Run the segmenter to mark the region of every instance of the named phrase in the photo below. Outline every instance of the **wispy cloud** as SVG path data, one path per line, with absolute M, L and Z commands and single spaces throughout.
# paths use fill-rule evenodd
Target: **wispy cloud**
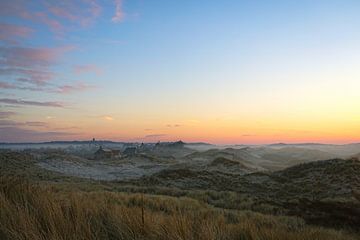
M 9 83 L 4 82 L 0 82 L 0 89 L 13 89 L 15 86 Z
M 3 16 L 7 16 L 18 17 L 30 21 L 40 23 L 45 25 L 53 32 L 57 35 L 62 35 L 68 30 L 75 29 L 75 26 L 80 26 L 84 27 L 88 26 L 94 22 L 96 18 L 100 16 L 102 9 L 97 0 L 84 0 L 62 1 L 41 1 L 37 3 L 37 8 L 35 9 L 30 8 L 31 2 L 22 0 L 14 0 L 10 1 L 0 1 L 0 14 Z
M 35 91 L 40 91 L 65 94 L 82 91 L 94 88 L 95 87 L 84 83 L 77 83 L 57 86 L 49 83 L 58 75 L 50 70 L 51 67 L 56 64 L 65 53 L 75 48 L 72 46 L 62 46 L 64 47 L 52 48 L 36 48 L 14 47 L 0 47 L 0 64 L 4 67 L 0 69 L 0 75 L 9 77 L 7 82 L 0 82 L 0 88 L 5 89 L 11 89 Z M 79 70 L 88 70 L 92 69 L 88 66 Z M 14 79 L 19 83 L 9 82 Z M 97 71 L 101 71 L 98 68 Z
M 73 46 L 66 46 L 55 48 L 38 48 L 16 47 L 4 47 L 0 47 L 0 75 L 9 77 L 10 78 L 15 78 L 18 82 L 23 83 L 32 84 L 38 86 L 43 86 L 53 79 L 56 74 L 50 71 L 50 67 L 56 63 L 64 53 L 73 49 Z M 32 90 L 37 90 L 34 86 L 12 85 L 8 82 L 7 87 L 3 82 L 2 88 Z
M 116 0 L 114 1 L 115 5 L 115 13 L 113 17 L 112 18 L 112 22 L 118 23 L 119 22 L 123 21 L 125 15 L 123 10 L 122 7 L 122 0 Z
M 177 128 L 183 126 L 179 124 L 167 124 L 166 126 L 169 128 Z
M 10 120 L 0 120 L 0 126 L 21 126 L 38 127 L 47 127 L 48 125 L 48 123 L 44 122 L 37 122 L 39 121 L 33 122 L 29 121 L 25 122 L 21 122 Z
M 26 1 L 22 0 L 14 0 L 10 1 L 0 1 L 0 12 L 1 16 L 8 16 L 23 17 L 25 16 L 27 11 L 28 11 L 26 5 Z
M 69 130 L 80 129 L 80 128 L 75 126 L 71 126 L 69 127 L 63 127 L 53 128 L 54 131 L 60 131 Z
M 157 138 L 167 136 L 167 134 L 149 134 L 151 135 L 147 135 L 143 138 Z
M 9 118 L 17 114 L 16 112 L 10 111 L 0 111 L 0 119 L 4 119 Z
M 39 127 L 47 127 L 48 125 L 49 124 L 45 122 L 35 121 L 30 122 L 32 121 L 28 121 L 24 123 L 26 126 Z
M 45 84 L 56 76 L 56 74 L 52 72 L 42 70 L 34 69 L 29 69 L 8 67 L 6 68 L 0 68 L 0 75 L 6 76 L 10 78 L 16 78 L 17 81 L 27 83 L 38 85 L 45 85 Z
M 90 85 L 82 83 L 77 83 L 73 85 L 52 86 L 46 86 L 48 87 L 40 86 L 20 86 L 17 84 L 4 82 L 0 82 L 0 89 L 24 90 L 33 91 L 49 92 L 50 93 L 68 94 L 76 92 L 80 92 L 95 88 L 95 86 Z
M 112 121 L 116 119 L 112 116 L 110 115 L 94 115 L 96 116 L 92 115 L 94 116 L 89 116 L 87 117 L 92 118 L 101 119 L 107 121 Z
M 13 126 L 11 127 L 0 127 L 0 141 L 5 142 L 18 142 L 39 141 L 47 141 L 50 139 L 54 140 L 65 139 L 70 136 L 78 135 L 78 133 L 59 131 L 42 131 L 26 129 L 21 127 Z
M 69 94 L 69 93 L 85 91 L 90 89 L 94 89 L 96 87 L 94 86 L 82 83 L 77 83 L 73 85 L 65 85 L 57 87 L 54 91 L 54 92 L 64 94 Z
M 0 60 L 0 64 L 5 67 L 18 67 L 25 68 L 30 67 L 34 68 L 41 67 L 47 67 L 55 63 L 64 53 L 75 48 L 72 46 L 62 46 L 64 47 L 52 48 L 40 48 L 18 47 L 0 47 L 0 54 L 1 58 Z
M 25 18 L 42 23 L 48 26 L 51 31 L 58 35 L 63 34 L 65 30 L 65 28 L 63 24 L 59 21 L 55 19 L 50 17 L 47 13 L 43 12 L 36 12 L 34 13 L 30 13 L 26 14 Z
M 49 107 L 57 107 L 61 108 L 65 107 L 63 103 L 57 102 L 48 102 L 30 101 L 20 99 L 16 99 L 2 98 L 1 100 L 0 98 L 0 103 L 12 104 L 17 105 L 25 105 L 32 106 Z
M 0 126 L 15 126 L 19 124 L 15 121 L 11 120 L 0 120 Z
M 0 23 L 0 40 L 12 44 L 17 43 L 17 39 L 20 38 L 25 38 L 29 36 L 33 31 L 31 28 L 22 26 L 14 25 L 15 24 Z
M 0 1 L 0 14 L 3 16 L 9 16 L 21 18 L 30 21 L 34 22 L 38 22 L 46 25 L 54 32 L 58 33 L 63 32 L 64 28 L 60 22 L 55 19 L 50 17 L 46 12 L 42 5 L 38 4 L 41 10 L 31 11 L 29 5 L 31 1 L 17 0 L 13 0 L 11 1 Z
M 101 15 L 102 8 L 96 0 L 83 0 L 81 1 L 60 1 L 49 3 L 47 3 L 47 8 L 48 12 L 60 19 L 66 20 L 74 23 L 78 23 L 84 27 L 88 26 L 94 22 L 97 17 Z
M 102 69 L 96 65 L 94 64 L 88 64 L 86 65 L 75 65 L 73 68 L 73 72 L 76 74 L 90 73 L 94 73 L 98 75 L 100 75 L 102 73 Z
M 48 8 L 49 12 L 58 17 L 66 19 L 71 21 L 75 21 L 79 19 L 79 16 L 70 11 L 69 11 L 71 6 L 67 6 L 72 3 L 69 1 L 59 1 L 58 3 L 65 5 L 63 6 L 56 6 L 48 4 Z
M 40 87 L 37 86 L 37 87 L 26 86 L 24 87 L 11 83 L 4 82 L 0 82 L 0 89 L 13 89 L 22 90 L 39 91 L 44 91 L 44 88 Z
M 104 120 L 108 121 L 112 121 L 115 119 L 113 117 L 108 115 L 103 115 L 105 116 L 101 116 Z
M 19 45 L 11 45 L 15 40 L 28 37 L 35 31 L 33 29 L 25 26 L 6 23 L 0 23 L 0 40 L 5 41 L 4 45 L 0 46 L 0 75 L 5 76 L 0 84 L 0 88 L 5 89 L 10 89 L 34 91 L 43 91 L 64 94 L 87 90 L 95 87 L 82 83 L 59 85 L 50 84 L 51 81 L 60 77 L 52 68 L 59 63 L 65 53 L 74 49 L 74 46 L 48 47 L 27 47 Z M 93 22 L 102 13 L 102 8 L 98 0 L 51 1 L 41 1 L 34 6 L 31 2 L 24 0 L 14 0 L 10 1 L 0 1 L 0 16 L 10 16 L 30 22 L 45 24 L 55 33 L 64 33 L 65 29 L 72 28 L 76 25 L 87 26 Z M 74 66 L 73 71 L 77 74 L 90 73 L 101 74 L 102 69 L 94 64 Z M 112 19 L 116 22 L 120 21 L 123 17 L 121 1 L 115 1 L 116 14 Z

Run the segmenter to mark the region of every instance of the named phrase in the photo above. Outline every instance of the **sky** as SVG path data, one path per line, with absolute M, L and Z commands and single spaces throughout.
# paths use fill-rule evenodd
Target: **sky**
M 280 142 L 296 143 L 301 142 L 341 143 L 360 142 L 360 1 L 354 0 L 251 0 L 199 1 L 137 0 L 37 0 L 0 1 L 0 142 L 35 142 L 59 140 L 90 140 L 94 138 L 103 140 L 149 142 L 182 140 L 189 142 L 206 142 L 218 144 L 262 144 Z

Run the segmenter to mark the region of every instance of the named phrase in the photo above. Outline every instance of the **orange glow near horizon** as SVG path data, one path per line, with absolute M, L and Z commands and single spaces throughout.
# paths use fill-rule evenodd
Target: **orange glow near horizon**
M 73 125 L 82 127 L 72 127 L 68 125 L 68 121 L 60 121 L 56 118 L 52 120 L 52 125 L 57 129 L 64 129 L 74 134 L 61 136 L 56 139 L 71 140 L 87 140 L 93 138 L 107 140 L 145 142 L 170 141 L 182 140 L 186 142 L 205 142 L 217 144 L 264 144 L 280 142 L 289 143 L 312 142 L 342 144 L 360 141 L 358 134 L 360 130 L 356 122 L 345 122 L 341 123 L 337 122 L 310 122 L 305 125 L 305 121 L 300 122 L 272 121 L 270 119 L 262 121 L 240 120 L 191 120 L 179 121 L 174 124 L 169 124 L 165 122 L 157 123 L 154 121 L 150 123 L 132 122 L 123 121 L 118 117 L 100 116 L 87 121 L 80 121 Z

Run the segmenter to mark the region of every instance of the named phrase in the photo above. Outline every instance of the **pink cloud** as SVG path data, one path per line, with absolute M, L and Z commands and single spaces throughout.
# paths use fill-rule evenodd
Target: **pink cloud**
M 91 24 L 100 14 L 102 9 L 98 3 L 94 0 L 84 0 L 80 1 L 62 1 L 54 2 L 50 4 L 47 4 L 47 8 L 49 12 L 58 18 L 78 23 L 83 26 L 87 26 Z
M 116 23 L 121 22 L 124 18 L 125 15 L 122 8 L 122 0 L 116 0 L 114 1 L 115 5 L 115 13 L 113 17 L 112 16 L 112 21 Z
M 54 78 L 56 74 L 48 71 L 17 68 L 3 68 L 5 69 L 0 69 L 0 75 L 9 76 L 16 76 L 17 78 L 16 80 L 20 82 L 28 83 L 40 86 L 45 84 L 49 81 Z
M 70 46 L 64 46 L 66 47 L 54 48 L 37 48 L 15 47 L 0 47 L 0 63 L 8 67 L 46 67 L 50 65 L 55 63 L 58 58 L 66 52 L 74 48 Z
M 90 11 L 92 15 L 92 16 L 96 17 L 100 15 L 102 10 L 102 9 L 98 3 L 94 0 L 84 0 L 90 4 Z
M 38 86 L 42 86 L 47 84 L 49 80 L 51 80 L 55 74 L 54 73 L 50 73 L 42 72 L 35 73 L 32 71 L 31 71 L 27 74 L 29 74 L 29 78 L 22 78 L 22 77 L 15 79 L 20 82 L 33 84 Z
M 16 39 L 19 38 L 25 38 L 29 36 L 33 31 L 33 29 L 27 27 L 10 24 L 2 23 L 0 23 L 0 40 L 10 43 L 16 43 Z
M 3 89 L 11 89 L 15 87 L 12 85 L 12 84 L 4 82 L 0 82 L 0 88 Z
M 53 15 L 63 18 L 73 21 L 78 20 L 79 18 L 79 16 L 72 14 L 68 9 L 57 6 L 49 6 L 48 9 Z
M 89 85 L 82 83 L 78 83 L 74 85 L 67 85 L 59 86 L 55 91 L 56 93 L 67 94 L 80 91 L 84 91 L 95 88 L 94 86 Z
M 69 46 L 62 46 L 64 47 L 52 48 L 37 48 L 15 47 L 0 47 L 0 64 L 3 68 L 0 68 L 0 75 L 10 77 L 16 77 L 18 82 L 34 84 L 34 85 L 41 86 L 45 85 L 57 75 L 49 70 L 49 68 L 56 63 L 57 63 L 64 53 L 74 48 L 75 47 Z
M 98 74 L 96 75 L 100 75 L 102 73 L 102 69 L 99 67 L 93 64 L 88 64 L 86 65 L 75 65 L 73 68 L 74 73 L 79 74 L 86 73 L 90 73 L 92 72 Z
M 27 15 L 27 18 L 32 20 L 41 22 L 48 26 L 54 33 L 61 34 L 63 33 L 65 28 L 64 27 L 60 22 L 54 19 L 49 17 L 46 13 L 42 12 L 37 12 L 29 15 Z
M 89 9 L 88 7 L 87 12 L 90 13 L 85 15 L 89 16 L 84 18 L 81 20 L 81 25 L 83 26 L 87 26 L 93 22 L 98 16 L 100 16 L 102 10 L 101 6 L 96 2 L 98 1 L 92 0 L 83 0 L 89 5 Z
M 62 34 L 73 26 L 63 22 L 63 20 L 68 21 L 76 25 L 87 26 L 94 22 L 97 17 L 100 16 L 102 9 L 96 0 L 79 0 L 47 1 L 43 1 L 36 3 L 36 11 L 30 10 L 31 1 L 19 0 L 12 0 L 10 1 L 0 1 L 0 15 L 5 16 L 19 17 L 28 20 L 44 24 L 48 26 L 52 32 L 53 32 L 57 35 Z

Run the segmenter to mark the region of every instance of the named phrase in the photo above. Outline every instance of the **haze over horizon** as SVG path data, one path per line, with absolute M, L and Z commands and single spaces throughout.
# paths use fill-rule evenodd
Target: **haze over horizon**
M 207 144 L 217 146 L 273 146 L 280 145 L 288 146 L 313 145 L 317 145 L 332 146 L 330 145 L 339 146 L 344 146 L 355 145 L 360 144 L 360 142 L 337 143 L 321 142 L 280 142 L 258 143 L 225 143 L 223 144 L 219 143 L 205 142 L 193 141 L 183 143 L 187 144 Z M 9 144 L 13 145 L 22 144 L 36 144 L 59 143 L 69 143 L 80 142 L 78 143 L 92 142 L 92 139 L 63 139 L 61 140 L 37 141 L 19 141 L 15 142 L 7 141 L 9 142 L 4 141 L 0 143 L 5 145 Z M 101 142 L 124 143 L 137 143 L 154 144 L 158 142 L 163 143 L 173 143 L 178 142 L 182 140 L 156 141 L 139 141 L 135 140 L 131 141 L 122 141 L 102 139 L 95 139 L 95 142 Z
M 360 2 L 352 0 L 338 1 L 220 1 L 166 1 L 120 0 L 36 1 L 14 0 L 0 2 L 0 142 L 36 142 L 60 140 L 88 140 L 93 138 L 120 141 L 156 142 L 163 141 L 207 142 L 217 144 L 252 144 L 313 142 L 342 144 L 360 142 L 360 7 Z

